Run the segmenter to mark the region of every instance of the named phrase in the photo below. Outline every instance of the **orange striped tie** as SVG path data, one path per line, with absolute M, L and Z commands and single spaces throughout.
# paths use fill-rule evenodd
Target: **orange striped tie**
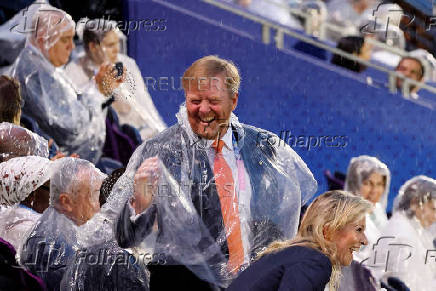
M 234 182 L 231 169 L 225 160 L 222 153 L 222 149 L 225 143 L 221 140 L 218 141 L 218 146 L 216 146 L 216 140 L 213 144 L 212 147 L 216 149 L 216 153 L 214 161 L 214 171 L 216 186 L 218 192 L 226 234 L 229 252 L 228 268 L 231 273 L 236 273 L 244 262 L 244 250 L 242 240 L 238 206 L 238 200 L 235 194 Z

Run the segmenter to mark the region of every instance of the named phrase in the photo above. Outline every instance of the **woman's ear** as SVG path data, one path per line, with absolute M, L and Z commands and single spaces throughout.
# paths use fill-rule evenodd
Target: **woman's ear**
M 331 239 L 331 235 L 328 225 L 324 225 L 323 228 L 323 235 L 326 240 L 330 240 Z
M 411 199 L 410 203 L 410 207 L 409 208 L 414 212 L 412 213 L 416 213 L 417 209 L 419 208 L 418 205 L 419 204 L 416 197 L 412 199 Z

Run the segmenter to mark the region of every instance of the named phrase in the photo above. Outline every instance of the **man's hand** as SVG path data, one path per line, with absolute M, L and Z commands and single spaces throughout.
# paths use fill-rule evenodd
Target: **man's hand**
M 135 174 L 134 179 L 134 195 L 131 201 L 131 204 L 134 209 L 136 214 L 142 213 L 145 209 L 149 207 L 157 190 L 160 174 L 159 161 L 158 157 L 153 157 L 145 160 L 138 169 Z

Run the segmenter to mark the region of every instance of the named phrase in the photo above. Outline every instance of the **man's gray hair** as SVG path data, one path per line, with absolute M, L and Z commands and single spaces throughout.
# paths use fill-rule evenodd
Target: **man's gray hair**
M 94 165 L 88 161 L 80 159 L 67 157 L 54 161 L 54 168 L 52 176 L 50 180 L 50 206 L 54 206 L 58 203 L 59 197 L 61 193 L 65 193 L 70 195 L 74 195 L 73 186 L 79 182 L 78 174 L 80 170 L 85 169 L 95 170 Z

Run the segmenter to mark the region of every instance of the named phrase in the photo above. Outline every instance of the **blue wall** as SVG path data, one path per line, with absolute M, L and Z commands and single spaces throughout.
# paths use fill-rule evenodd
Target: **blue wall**
M 363 154 L 376 156 L 390 167 L 393 177 L 390 192 L 390 203 L 401 185 L 408 179 L 417 174 L 436 176 L 435 147 L 434 127 L 436 115 L 430 110 L 391 94 L 384 88 L 369 87 L 357 76 L 293 51 L 280 51 L 271 46 L 264 46 L 259 40 L 235 29 L 239 23 L 233 15 L 216 14 L 223 21 L 218 21 L 212 16 L 202 18 L 191 13 L 168 6 L 160 1 L 131 1 L 128 6 L 129 20 L 154 18 L 165 19 L 166 31 L 143 31 L 129 32 L 129 54 L 136 59 L 144 77 L 148 77 L 149 91 L 158 109 L 167 123 L 172 124 L 176 122 L 174 115 L 185 97 L 180 87 L 180 78 L 187 67 L 198 58 L 212 54 L 233 60 L 239 68 L 242 78 L 239 102 L 236 112 L 241 122 L 264 128 L 278 134 L 288 129 L 292 134 L 318 137 L 318 143 L 321 136 L 346 136 L 333 141 L 324 137 L 322 145 L 308 149 L 304 139 L 294 147 L 311 169 L 319 183 L 319 194 L 328 188 L 322 172 L 326 169 L 346 172 L 349 160 L 353 157 Z M 152 87 L 151 78 L 165 82 L 165 77 L 169 78 L 166 85 Z M 184 0 L 185 6 L 199 1 Z M 175 85 L 171 85 L 172 77 Z

